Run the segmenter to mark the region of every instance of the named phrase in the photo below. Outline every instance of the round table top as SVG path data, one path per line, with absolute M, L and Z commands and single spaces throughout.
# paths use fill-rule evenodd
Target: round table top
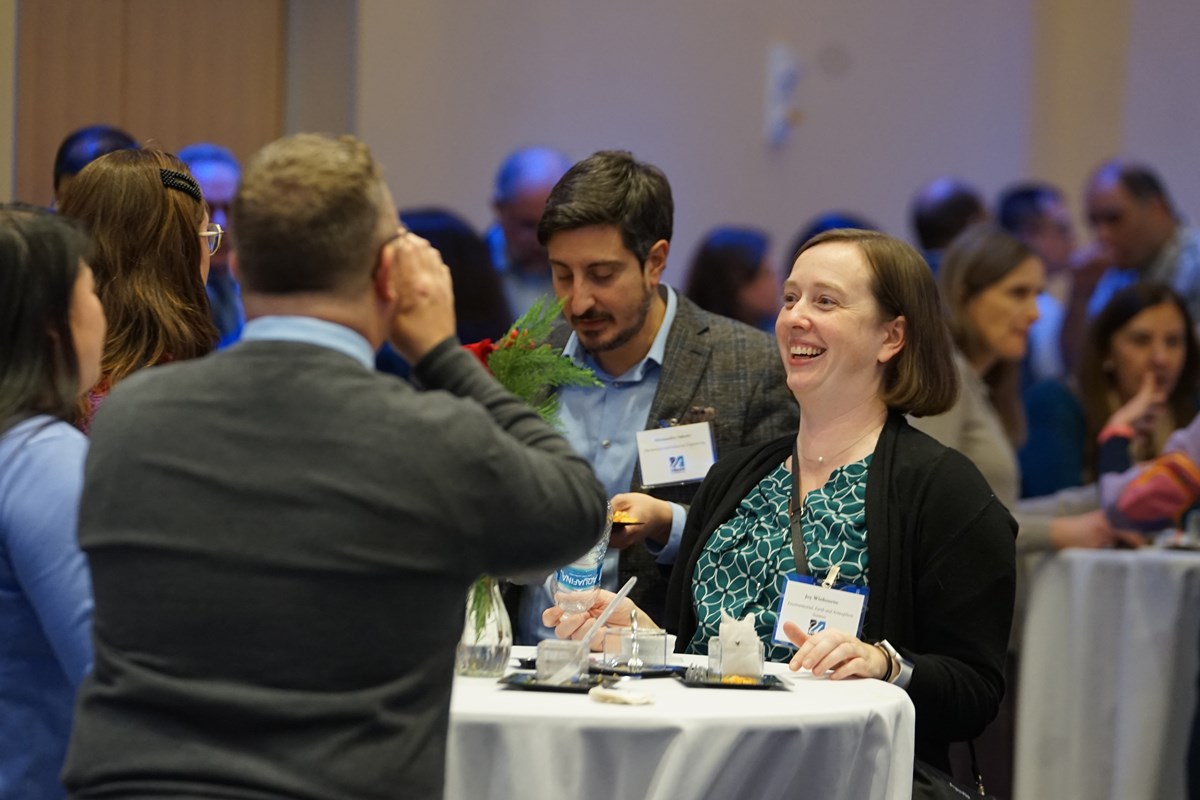
M 459 721 L 521 717 L 525 718 L 584 717 L 594 725 L 664 724 L 676 726 L 681 719 L 714 720 L 723 718 L 753 722 L 755 726 L 794 725 L 798 715 L 809 719 L 847 717 L 912 706 L 906 691 L 878 680 L 851 680 L 835 681 L 815 677 L 807 671 L 791 672 L 786 664 L 766 663 L 764 673 L 778 676 L 786 688 L 764 689 L 688 687 L 674 677 L 631 679 L 616 684 L 618 689 L 650 694 L 652 704 L 636 706 L 596 702 L 586 694 L 523 690 L 500 685 L 495 678 L 456 677 L 450 713 Z M 706 664 L 706 657 L 671 654 L 670 664 Z M 514 659 L 536 656 L 535 647 L 515 647 L 511 672 L 516 671 Z

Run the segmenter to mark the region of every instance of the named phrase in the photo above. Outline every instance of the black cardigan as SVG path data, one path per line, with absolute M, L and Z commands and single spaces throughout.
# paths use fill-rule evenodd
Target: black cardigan
M 994 717 L 1004 692 L 1003 667 L 1014 605 L 1016 522 L 996 498 L 974 465 L 964 456 L 909 426 L 901 413 L 891 413 L 879 439 L 868 474 L 866 501 L 870 597 L 862 638 L 869 643 L 886 638 L 915 665 L 908 691 L 916 709 L 916 757 L 946 767 L 948 742 L 975 738 Z M 698 557 L 715 528 L 730 518 L 743 498 L 768 473 L 789 456 L 794 438 L 790 435 L 768 443 L 730 453 L 713 466 L 691 504 L 668 594 L 667 627 L 677 634 L 678 651 L 691 642 L 696 626 L 691 584 Z

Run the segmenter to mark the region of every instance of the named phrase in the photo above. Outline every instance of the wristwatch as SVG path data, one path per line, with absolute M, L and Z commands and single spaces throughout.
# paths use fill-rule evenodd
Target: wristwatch
M 913 663 L 900 654 L 885 638 L 875 644 L 880 648 L 888 658 L 889 664 L 888 672 L 883 680 L 905 689 L 911 680 L 913 668 Z

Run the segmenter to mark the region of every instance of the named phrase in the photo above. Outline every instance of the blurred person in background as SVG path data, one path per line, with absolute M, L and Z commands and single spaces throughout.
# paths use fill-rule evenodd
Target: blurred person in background
M 1079 380 L 1085 423 L 1085 476 L 1094 481 L 1098 471 L 1098 452 L 1108 439 L 1117 436 L 1128 440 L 1129 457 L 1133 464 L 1159 456 L 1171 432 L 1188 425 L 1196 413 L 1200 387 L 1200 351 L 1191 317 L 1183 299 L 1168 287 L 1150 283 L 1138 283 L 1117 292 L 1092 322 L 1080 365 Z
M 1089 179 L 1085 196 L 1088 222 L 1094 233 L 1100 254 L 1110 266 L 1100 277 L 1088 301 L 1087 314 L 1093 318 L 1106 306 L 1117 291 L 1135 282 L 1143 281 L 1168 285 L 1183 299 L 1193 320 L 1200 319 L 1200 229 L 1183 223 L 1160 177 L 1149 166 L 1114 159 L 1099 166 Z
M 1039 317 L 1031 328 L 1029 354 L 1032 380 L 1063 378 L 1066 373 L 1062 349 L 1062 332 L 1065 312 L 1072 290 L 1071 260 L 1076 246 L 1074 231 L 1061 192 L 1046 183 L 1022 183 L 1007 188 L 1000 196 L 997 206 L 997 221 L 1002 228 L 1023 242 L 1041 259 L 1046 271 L 1045 289 L 1038 297 Z
M 538 240 L 537 228 L 550 192 L 572 163 L 564 153 L 548 147 L 526 147 L 515 151 L 507 156 L 496 175 L 492 204 L 496 222 L 484 233 L 495 268 L 500 275 L 509 309 L 516 316 L 523 314 L 538 298 L 554 293 L 546 249 Z
M 793 241 L 791 248 L 784 256 L 788 259 L 792 259 L 803 247 L 808 240 L 821 233 L 832 230 L 843 229 L 870 230 L 881 230 L 878 226 L 864 217 L 854 212 L 844 211 L 828 211 L 820 214 L 809 221 Z
M 1086 320 L 1078 314 L 1068 320 L 1072 294 L 1075 289 L 1075 235 L 1060 191 L 1046 183 L 1026 182 L 1008 187 L 998 198 L 996 217 L 1001 227 L 1022 242 L 1040 258 L 1046 270 L 1046 289 L 1037 296 L 1038 318 L 1029 329 L 1029 347 L 1021 368 L 1022 399 L 1027 423 L 1027 436 L 1018 449 L 1022 498 L 1047 495 L 1083 483 L 1083 445 L 1084 431 L 1082 410 L 1066 380 L 1070 366 L 1076 362 Z
M 1068 547 L 1138 546 L 1140 539 L 1135 532 L 1114 528 L 1100 508 L 1095 486 L 1061 491 L 1049 497 L 1019 500 L 1020 472 L 1016 451 L 1025 440 L 1026 424 L 1020 389 L 1020 369 L 1028 347 L 1029 329 L 1038 316 L 1037 299 L 1044 286 L 1045 267 L 1030 247 L 992 223 L 980 223 L 965 230 L 944 252 L 938 276 L 939 289 L 949 316 L 951 334 L 957 349 L 955 360 L 963 390 L 954 406 L 943 414 L 911 420 L 914 426 L 967 456 L 978 467 L 999 500 L 1013 512 L 1019 526 L 1018 555 Z M 1008 680 L 1010 688 L 998 717 L 979 740 L 980 765 L 998 797 L 1011 796 L 1018 647 L 1024 606 L 1024 566 L 1019 558 L 1017 608 L 1009 644 Z
M 186 165 L 200 187 L 206 203 L 210 222 L 220 226 L 224 231 L 224 245 L 212 254 L 206 286 L 212 317 L 219 333 L 218 349 L 225 347 L 238 340 L 245 320 L 239 284 L 231 268 L 233 241 L 229 220 L 229 212 L 241 174 L 240 165 L 232 152 L 225 148 L 211 143 L 197 143 L 182 148 L 177 155 Z
M 686 284 L 685 295 L 703 309 L 747 324 L 765 331 L 771 331 L 780 306 L 782 281 L 769 257 L 770 242 L 766 233 L 754 228 L 726 226 L 713 229 L 706 234 L 693 257 Z
M 974 224 L 988 219 L 988 212 L 981 195 L 974 187 L 955 177 L 939 177 L 922 187 L 913 197 L 910 207 L 911 224 L 922 253 L 934 274 L 938 273 L 943 250 L 965 229 Z
M 420 208 L 400 212 L 400 221 L 408 230 L 430 242 L 449 267 L 456 290 L 454 298 L 456 327 L 460 342 L 471 343 L 486 339 L 499 340 L 513 323 L 513 317 L 501 287 L 501 279 L 492 267 L 486 243 L 466 220 L 454 212 L 437 208 Z M 377 369 L 402 377 L 408 377 L 411 367 L 389 343 L 385 343 L 376 356 Z
M 1028 346 L 1028 330 L 1037 317 L 1037 297 L 1044 284 L 1044 268 L 1040 259 L 1025 245 L 993 224 L 985 223 L 968 228 L 946 251 L 938 285 L 949 314 L 951 332 L 958 349 L 955 359 L 964 388 L 956 405 L 945 414 L 914 420 L 912 424 L 968 456 L 978 466 L 1002 502 L 1014 512 L 1020 524 L 1019 552 L 1076 546 L 1109 546 L 1117 542 L 1137 542 L 1110 527 L 1099 510 L 1094 492 L 1061 492 L 1053 504 L 1050 498 L 1018 502 L 1019 468 L 1014 450 L 1025 438 L 1026 422 L 1020 395 L 1019 370 Z
M 56 153 L 53 172 L 53 186 L 56 206 L 60 204 L 62 193 L 70 182 L 85 166 L 101 156 L 120 149 L 137 149 L 139 145 L 131 135 L 120 129 L 109 125 L 92 125 L 74 131 L 63 139 Z

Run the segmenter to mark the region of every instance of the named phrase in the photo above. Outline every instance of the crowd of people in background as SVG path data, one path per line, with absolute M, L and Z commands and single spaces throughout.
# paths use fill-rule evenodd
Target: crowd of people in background
M 1092 241 L 1081 247 L 1061 189 L 1038 181 L 1012 184 L 991 204 L 965 180 L 942 176 L 913 192 L 910 213 L 915 250 L 853 211 L 831 210 L 803 224 L 787 251 L 745 220 L 715 220 L 690 258 L 681 288 L 665 284 L 675 205 L 664 173 L 622 151 L 602 151 L 576 162 L 552 147 L 522 147 L 500 164 L 490 194 L 495 223 L 481 233 L 453 209 L 395 207 L 365 147 L 344 139 L 291 137 L 269 146 L 244 172 L 234 154 L 215 143 L 194 143 L 171 155 L 107 125 L 69 134 L 54 159 L 54 210 L 10 204 L 0 212 L 0 590 L 18 600 L 0 607 L 0 796 L 58 798 L 76 694 L 85 687 L 66 780 L 81 797 L 131 779 L 159 791 L 191 768 L 184 750 L 156 745 L 143 730 L 164 727 L 173 706 L 195 716 L 221 680 L 240 687 L 221 724 L 174 732 L 211 759 L 234 758 L 226 783 L 248 780 L 264 792 L 294 789 L 270 765 L 322 752 L 312 741 L 261 742 L 239 749 L 219 740 L 236 720 L 281 725 L 275 656 L 218 666 L 163 631 L 182 620 L 213 649 L 248 647 L 263 629 L 217 630 L 194 605 L 212 589 L 177 560 L 188 552 L 230 570 L 220 590 L 229 598 L 279 590 L 298 598 L 306 571 L 327 569 L 333 607 L 362 557 L 460 596 L 476 572 L 547 568 L 584 548 L 605 498 L 639 522 L 614 533 L 604 585 L 640 577 L 630 603 L 680 635 L 680 649 L 700 653 L 722 614 L 755 611 L 769 650 L 778 577 L 803 563 L 821 572 L 822 542 L 853 542 L 858 576 L 876 589 L 861 639 L 790 634 L 799 666 L 897 682 L 915 696 L 919 758 L 950 769 L 949 744 L 977 737 L 994 794 L 1010 792 L 1014 696 L 1028 555 L 1070 547 L 1139 547 L 1146 520 L 1178 527 L 1200 493 L 1194 420 L 1200 399 L 1200 230 L 1185 223 L 1160 176 L 1144 164 L 1116 160 L 1097 165 L 1083 192 Z M 562 485 L 556 511 L 575 536 L 553 545 L 548 534 L 521 549 L 489 548 L 451 568 L 395 559 L 365 533 L 353 557 L 288 549 L 287 537 L 248 546 L 184 525 L 185 546 L 159 540 L 168 518 L 155 505 L 173 496 L 214 527 L 238 526 L 219 504 L 255 519 L 245 496 L 277 511 L 303 539 L 308 521 L 286 510 L 301 499 L 316 508 L 340 492 L 319 480 L 281 495 L 267 477 L 304 460 L 336 470 L 350 445 L 373 454 L 356 468 L 416 476 L 423 468 L 385 454 L 426 436 L 425 461 L 461 422 L 436 402 L 488 408 L 469 418 L 475 444 L 495 440 L 491 467 L 462 447 L 438 456 L 429 476 L 471 484 L 471 469 L 510 475 L 512 496 L 534 495 L 527 506 L 494 503 L 493 516 L 540 518 L 530 476 Z M 561 299 L 564 319 L 549 342 L 596 373 L 597 385 L 561 391 L 558 433 L 505 404 L 497 386 L 443 345 L 499 338 L 539 297 Z M 707 423 L 718 462 L 704 483 L 645 485 L 636 434 L 657 426 Z M 415 671 L 440 703 L 450 685 L 392 643 L 348 671 L 333 663 L 285 671 L 284 688 L 298 692 L 386 685 L 385 699 L 406 702 L 396 674 Z M 415 414 L 423 423 L 361 425 L 353 441 L 289 448 L 286 465 L 264 456 L 292 431 L 313 431 L 351 413 L 303 378 L 308 370 L 354 393 L 362 414 Z M 426 797 L 440 793 L 440 747 L 430 746 L 380 776 L 367 755 L 304 778 L 334 797 L 370 779 L 415 780 Z M 510 599 L 520 642 L 590 634 L 585 619 L 555 614 L 545 586 L 527 582 Z M 411 503 L 385 503 L 386 488 L 362 478 L 362 524 L 432 518 Z M 278 434 L 247 456 L 233 405 L 268 402 L 254 422 Z M 449 541 L 488 515 L 482 496 L 471 516 L 458 511 L 437 524 Z M 821 504 L 826 490 L 868 499 L 854 516 Z M 802 526 L 788 505 L 793 469 L 810 494 Z M 759 593 L 730 590 L 748 557 L 764 582 Z M 313 701 L 326 733 L 363 733 Z M 920 553 L 912 564 L 888 562 L 883 537 Z M 447 710 L 424 705 L 417 729 L 434 736 Z M 344 355 L 402 379 L 363 380 Z M 113 506 L 108 489 L 127 502 L 146 491 L 146 513 Z M 138 564 L 158 570 L 151 587 L 133 592 Z M 951 543 L 969 518 L 975 546 L 957 551 Z M 175 604 L 169 624 L 147 609 L 164 596 Z M 279 653 L 311 653 L 283 634 L 272 641 Z M 873 484 L 895 498 L 891 512 L 865 495 Z M 1167 500 L 1148 481 L 1181 474 Z M 254 472 L 218 469 L 221 459 L 254 461 Z M 427 636 L 442 659 L 452 643 L 442 631 Z M 263 613 L 280 625 L 296 621 L 281 607 Z M 745 543 L 758 535 L 771 543 L 765 555 Z M 936 529 L 921 535 L 910 522 L 920 515 Z

